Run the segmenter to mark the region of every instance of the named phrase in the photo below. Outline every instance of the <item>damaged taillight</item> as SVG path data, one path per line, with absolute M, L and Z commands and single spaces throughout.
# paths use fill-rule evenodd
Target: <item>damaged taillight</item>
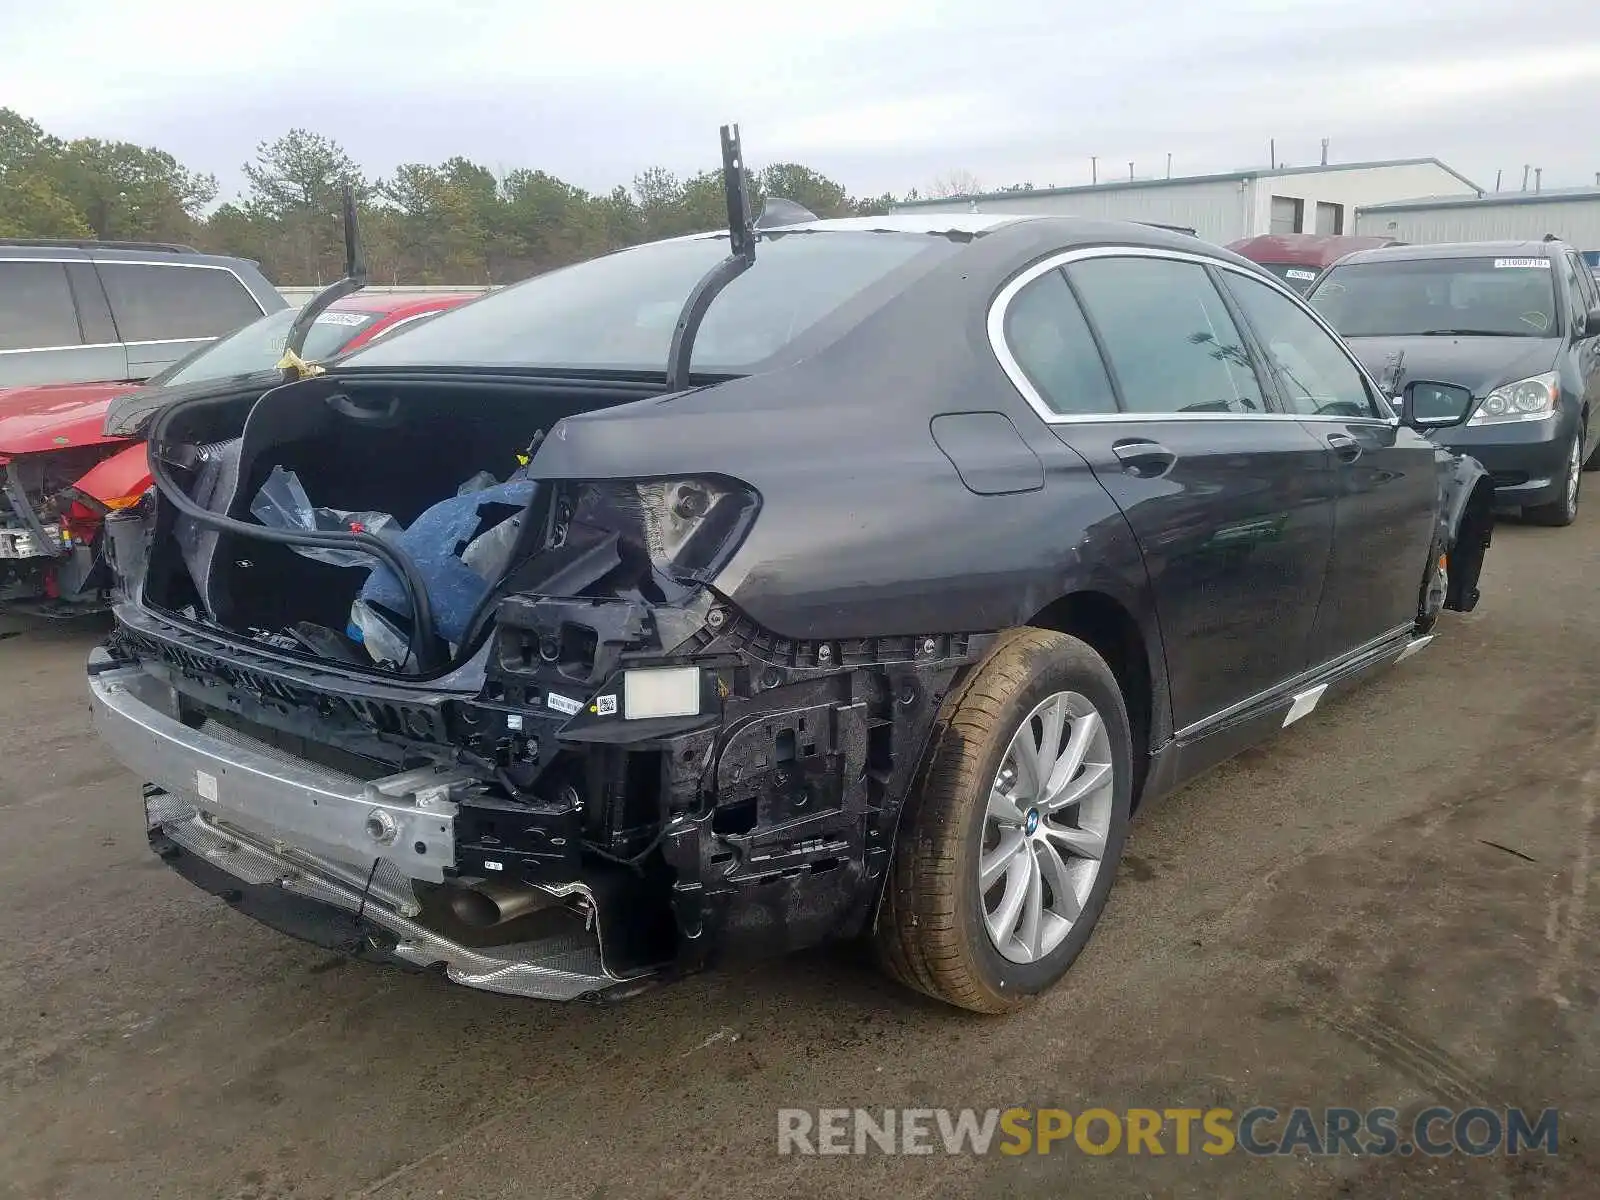
M 80 500 L 74 499 L 59 513 L 59 518 L 63 541 L 71 540 L 83 544 L 92 543 L 97 535 L 101 526 L 103 517 L 102 513 L 95 511 Z
M 572 501 L 570 522 L 617 533 L 621 541 L 646 554 L 656 571 L 684 583 L 708 583 L 732 556 L 747 533 L 759 507 L 759 495 L 738 481 L 720 477 L 692 477 L 662 480 L 589 482 L 579 486 Z

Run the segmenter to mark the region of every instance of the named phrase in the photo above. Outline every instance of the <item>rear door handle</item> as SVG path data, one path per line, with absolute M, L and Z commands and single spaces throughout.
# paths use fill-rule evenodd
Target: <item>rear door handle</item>
M 1342 433 L 1329 433 L 1324 440 L 1342 462 L 1349 463 L 1355 462 L 1361 455 L 1362 449 L 1358 441 L 1350 435 Z
M 1177 461 L 1177 455 L 1158 443 L 1143 439 L 1129 439 L 1112 444 L 1112 451 L 1122 464 L 1124 472 L 1140 478 L 1153 478 L 1165 475 Z

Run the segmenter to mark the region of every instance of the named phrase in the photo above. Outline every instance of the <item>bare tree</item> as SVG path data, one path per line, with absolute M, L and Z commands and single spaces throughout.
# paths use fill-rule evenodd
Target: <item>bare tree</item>
M 977 177 L 970 171 L 965 169 L 954 169 L 935 178 L 925 189 L 925 195 L 929 198 L 946 198 L 972 196 L 980 193 L 982 189 Z

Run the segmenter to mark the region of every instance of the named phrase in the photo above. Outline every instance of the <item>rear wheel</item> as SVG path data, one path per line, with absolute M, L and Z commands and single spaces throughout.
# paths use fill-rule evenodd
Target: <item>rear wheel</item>
M 1443 548 L 1435 546 L 1425 572 L 1419 599 L 1418 615 L 1414 627 L 1414 636 L 1422 636 L 1432 631 L 1444 607 L 1449 591 L 1448 553 Z
M 1568 526 L 1576 519 L 1583 466 L 1582 436 L 1581 432 L 1573 438 L 1566 461 L 1564 484 L 1560 498 L 1546 505 L 1528 507 L 1524 511 L 1524 516 L 1534 523 L 1552 526 Z
M 1085 945 L 1104 906 L 1126 838 L 1131 800 L 1131 746 L 1125 703 L 1111 670 L 1089 645 L 1063 634 L 1032 628 L 1009 631 L 961 689 L 946 702 L 918 791 L 906 801 L 876 934 L 881 957 L 891 975 L 933 997 L 973 1011 L 996 1013 L 1015 1009 L 1059 980 Z

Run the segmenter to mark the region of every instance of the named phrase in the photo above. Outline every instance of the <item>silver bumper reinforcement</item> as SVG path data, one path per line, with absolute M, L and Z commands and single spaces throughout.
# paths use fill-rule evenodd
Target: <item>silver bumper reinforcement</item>
M 532 998 L 567 1000 L 610 990 L 630 981 L 605 967 L 596 900 L 586 884 L 575 882 L 542 888 L 583 916 L 576 931 L 537 941 L 477 948 L 455 943 L 412 919 L 421 913 L 411 880 L 442 882 L 454 859 L 454 795 L 468 785 L 468 776 L 449 771 L 417 771 L 366 782 L 316 766 L 219 725 L 194 729 L 162 710 L 170 705 L 171 691 L 139 667 L 102 671 L 89 678 L 95 728 L 121 762 L 160 790 L 146 802 L 146 822 L 177 845 L 249 885 L 268 885 L 354 913 L 395 936 L 394 956 L 420 966 L 443 965 L 450 980 L 469 987 Z

